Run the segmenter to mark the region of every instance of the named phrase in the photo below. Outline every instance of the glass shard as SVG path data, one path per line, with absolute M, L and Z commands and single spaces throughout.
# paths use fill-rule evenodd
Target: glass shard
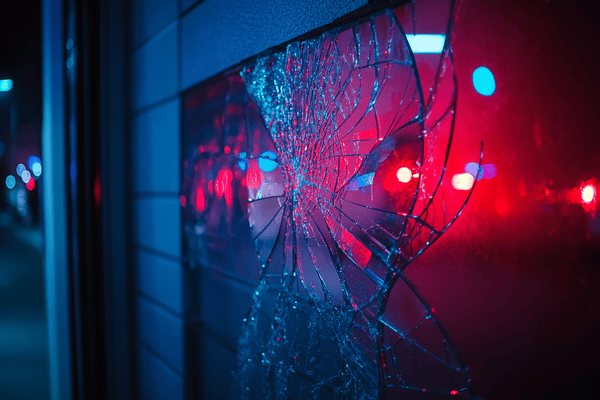
M 437 60 L 437 72 L 425 87 L 400 19 L 414 26 L 417 7 L 413 3 L 401 9 L 383 11 L 313 39 L 291 43 L 285 50 L 257 57 L 242 67 L 239 75 L 233 75 L 206 89 L 204 93 L 187 101 L 221 100 L 208 104 L 197 124 L 208 124 L 210 135 L 202 137 L 184 165 L 184 195 L 190 258 L 204 265 L 218 265 L 226 250 L 213 257 L 215 240 L 208 242 L 202 237 L 248 236 L 253 240 L 261 267 L 251 309 L 245 318 L 239 342 L 233 397 L 243 399 L 370 399 L 471 397 L 468 373 L 449 337 L 403 270 L 444 232 L 462 210 L 468 198 L 449 200 L 444 194 L 449 182 L 443 171 L 449 155 L 456 101 L 455 81 L 449 39 Z M 454 19 L 453 3 L 447 6 L 447 22 Z M 445 37 L 450 38 L 452 24 L 448 22 Z

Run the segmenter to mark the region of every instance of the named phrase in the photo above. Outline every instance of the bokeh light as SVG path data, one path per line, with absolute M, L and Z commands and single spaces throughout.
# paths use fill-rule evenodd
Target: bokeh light
M 469 173 L 463 173 L 459 174 L 455 174 L 452 178 L 452 186 L 457 190 L 470 190 L 473 186 L 475 180 L 474 176 Z
M 258 160 L 258 164 L 260 169 L 265 172 L 270 172 L 276 169 L 278 165 L 276 161 L 277 156 L 274 152 L 270 151 L 264 151 L 260 156 Z
M 0 92 L 4 92 L 9 91 L 12 89 L 13 85 L 13 81 L 10 79 L 3 79 L 1 80 L 0 81 Z
M 27 168 L 23 165 L 25 164 L 18 164 L 16 170 L 18 176 L 22 176 L 21 175 L 26 169 Z
M 247 167 L 247 161 L 245 160 L 246 156 L 246 152 L 240 152 L 239 155 L 239 160 L 237 163 L 238 167 L 243 171 L 246 171 Z
M 39 163 L 37 162 L 32 165 L 32 169 L 31 167 L 34 176 L 38 177 L 41 175 L 42 171 L 42 165 Z
M 22 178 L 23 182 L 27 184 L 31 179 L 31 174 L 28 170 L 24 170 L 21 175 L 21 180 Z
M 414 54 L 415 53 L 440 53 L 443 51 L 445 40 L 445 35 L 439 34 L 407 34 L 406 38 Z
M 34 189 L 35 185 L 35 180 L 30 178 L 26 184 L 26 188 L 30 191 L 32 191 Z
M 411 180 L 412 176 L 412 172 L 409 168 L 405 167 L 400 167 L 402 168 L 399 168 L 396 175 L 399 181 L 403 183 L 407 183 Z
M 16 184 L 16 180 L 14 176 L 12 175 L 10 175 L 6 177 L 5 183 L 8 189 L 12 189 L 14 188 Z
M 595 185 L 589 184 L 584 186 L 581 189 L 581 199 L 582 203 L 587 204 L 589 204 L 593 202 L 596 196 L 596 190 L 594 186 Z
M 489 96 L 493 94 L 496 89 L 496 85 L 494 76 L 488 68 L 481 66 L 476 69 L 473 73 L 473 84 L 476 91 L 481 94 L 485 96 Z

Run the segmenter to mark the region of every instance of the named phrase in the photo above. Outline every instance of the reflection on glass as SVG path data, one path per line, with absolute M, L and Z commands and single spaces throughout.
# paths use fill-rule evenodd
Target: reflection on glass
M 245 399 L 290 397 L 324 399 L 354 398 L 359 399 L 456 396 L 471 397 L 470 378 L 450 338 L 403 271 L 448 228 L 462 210 L 476 183 L 471 173 L 458 184 L 444 172 L 452 136 L 456 95 L 450 44 L 446 42 L 439 51 L 437 72 L 429 87 L 422 84 L 410 44 L 397 16 L 412 12 L 410 6 L 401 10 L 386 10 L 313 39 L 289 44 L 285 51 L 272 52 L 252 60 L 235 73 L 185 98 L 187 132 L 182 202 L 187 252 L 193 265 L 210 265 L 227 270 L 229 264 L 248 264 L 227 254 L 227 244 L 235 239 L 246 256 L 253 243 L 260 263 L 252 307 L 245 318 L 239 342 L 234 397 Z M 454 9 L 447 5 L 447 20 L 452 20 Z M 443 38 L 450 38 L 451 23 Z

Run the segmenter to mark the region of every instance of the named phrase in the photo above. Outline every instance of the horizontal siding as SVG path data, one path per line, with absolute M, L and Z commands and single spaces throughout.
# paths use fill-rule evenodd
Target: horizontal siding
M 183 306 L 182 283 L 183 268 L 181 263 L 152 254 L 142 250 L 137 250 L 135 255 L 134 272 L 134 279 L 136 290 L 179 315 L 183 315 Z
M 183 358 L 183 329 L 184 323 L 182 318 L 171 313 L 160 306 L 138 296 L 135 303 L 137 332 L 136 339 L 150 349 L 172 368 L 180 374 L 183 372 L 183 367 L 184 363 Z
M 161 253 L 177 258 L 181 258 L 181 228 L 180 209 L 181 205 L 177 196 L 170 197 L 156 196 L 142 197 L 134 199 L 133 210 L 134 208 L 134 239 L 135 243 L 147 248 L 151 248 Z
M 214 335 L 196 332 L 190 341 L 190 357 L 198 362 L 196 366 L 200 380 L 193 384 L 201 386 L 197 388 L 198 398 L 202 399 L 219 400 L 226 400 L 230 398 L 230 391 L 232 384 L 232 373 L 236 364 L 236 355 L 225 347 L 224 347 L 216 340 Z
M 132 121 L 133 135 L 132 145 L 135 150 L 132 159 L 132 180 L 134 192 L 141 193 L 157 192 L 162 193 L 166 192 L 178 194 L 180 190 L 180 120 L 179 99 L 175 99 L 152 108 L 137 115 Z
M 188 302 L 188 312 L 192 315 L 194 320 L 200 322 L 210 330 L 219 333 L 224 344 L 233 349 L 237 348 L 237 342 L 242 322 L 251 305 L 254 286 L 231 278 L 213 270 L 202 268 L 189 275 L 188 284 L 192 286 L 189 290 L 189 294 L 186 298 Z
M 172 21 L 176 19 L 178 12 L 177 1 L 153 0 L 132 0 L 132 43 L 134 48 L 145 42 L 166 26 Z
M 173 22 L 132 54 L 132 62 L 131 80 L 132 88 L 132 109 L 137 110 L 149 106 L 176 94 L 178 90 L 178 71 L 177 56 L 178 34 L 177 23 Z
M 184 400 L 184 386 L 182 376 L 175 371 L 148 350 L 139 344 L 136 349 L 136 372 L 135 370 L 137 394 L 136 398 L 142 400 Z

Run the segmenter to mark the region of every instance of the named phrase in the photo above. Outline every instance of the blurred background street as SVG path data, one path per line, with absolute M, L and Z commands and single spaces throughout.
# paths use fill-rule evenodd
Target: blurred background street
M 0 400 L 29 399 L 33 400 L 49 398 L 49 390 L 47 330 L 44 284 L 44 273 L 42 261 L 42 235 L 40 226 L 22 225 L 14 220 L 7 214 L 0 212 Z

